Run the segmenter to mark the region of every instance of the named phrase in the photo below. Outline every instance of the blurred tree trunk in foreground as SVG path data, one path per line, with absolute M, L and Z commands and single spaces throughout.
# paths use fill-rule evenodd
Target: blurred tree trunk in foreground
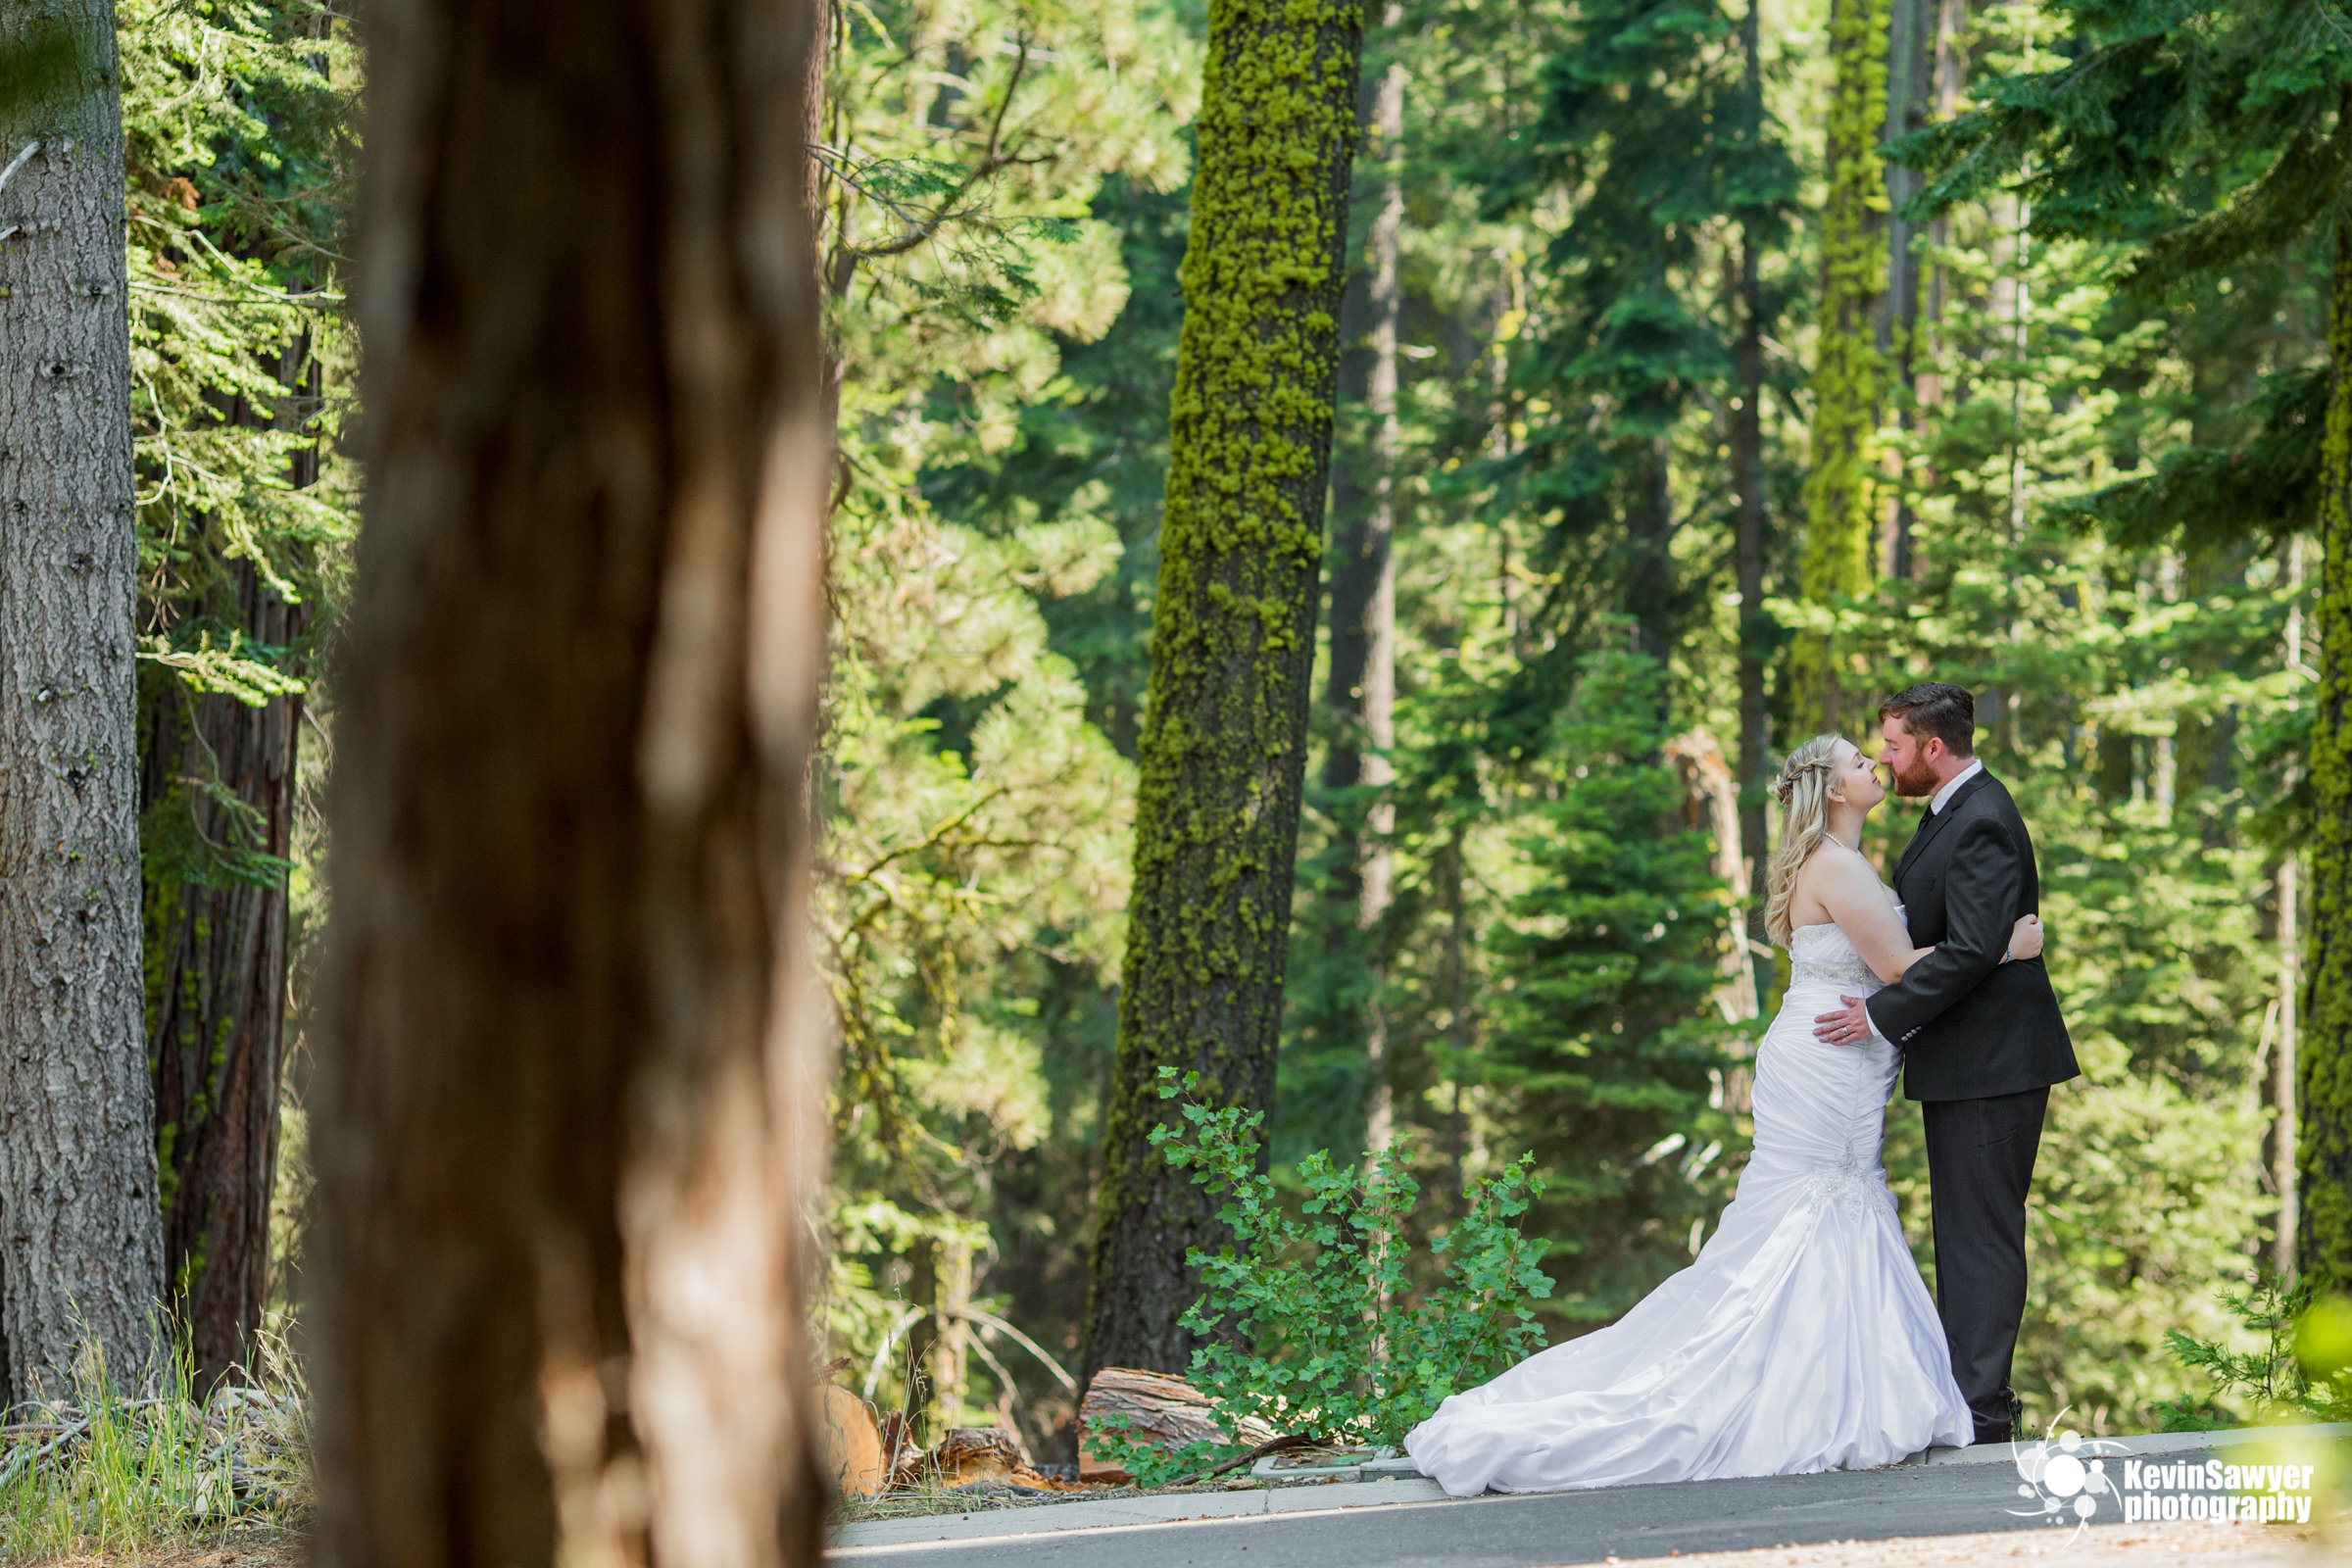
M 70 1391 L 80 1347 L 94 1339 L 122 1384 L 145 1372 L 162 1280 L 151 1096 L 143 1032 L 133 610 L 137 574 L 125 281 L 123 154 L 113 8 L 106 0 L 0 7 L 0 1402 Z
M 1181 278 L 1187 306 L 1179 344 L 1146 722 L 1141 747 L 1133 891 L 1084 1355 L 1086 1372 L 1110 1364 L 1180 1373 L 1189 1368 L 1192 1337 L 1177 1320 L 1198 1293 L 1185 1253 L 1225 1234 L 1208 1194 L 1163 1161 L 1148 1140 L 1164 1107 L 1155 1091 L 1159 1066 L 1200 1071 L 1207 1100 L 1267 1108 L 1273 1098 L 1314 648 L 1317 576 L 1329 467 L 1362 21 L 1359 5 L 1318 0 L 1279 7 L 1243 0 L 1211 0 L 1191 228 Z
M 802 800 L 822 647 L 822 434 L 816 427 L 815 293 L 806 269 L 801 102 L 809 7 L 798 0 L 702 0 L 661 8 L 605 0 L 386 0 L 369 11 L 368 159 L 359 228 L 371 483 L 341 679 L 330 867 L 335 890 L 318 1080 L 319 1555 L 339 1568 L 476 1564 L 770 1568 L 818 1560 L 820 1504 L 799 1321 L 808 1232 L 798 1210 L 817 1180 L 822 1056 L 804 920 L 811 855 Z

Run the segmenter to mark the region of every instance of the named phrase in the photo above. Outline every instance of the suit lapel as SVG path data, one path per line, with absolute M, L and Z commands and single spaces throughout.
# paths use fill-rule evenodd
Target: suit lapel
M 1988 770 L 1982 770 L 1960 787 L 1946 803 L 1942 812 L 1936 812 L 1932 807 L 1925 815 L 1918 831 L 1898 863 L 1894 879 L 1898 885 L 1911 866 L 1939 833 L 1955 816 L 1960 807 L 1992 778 Z

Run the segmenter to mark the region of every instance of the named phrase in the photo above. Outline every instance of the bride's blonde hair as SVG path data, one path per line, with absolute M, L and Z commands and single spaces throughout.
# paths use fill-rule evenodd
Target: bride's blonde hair
M 1835 748 L 1841 737 L 1825 733 L 1804 741 L 1790 753 L 1780 775 L 1769 788 L 1782 807 L 1782 840 L 1770 862 L 1766 878 L 1766 933 L 1773 945 L 1787 947 L 1790 935 L 1789 912 L 1799 873 L 1827 837 L 1826 812 L 1828 791 L 1836 760 Z

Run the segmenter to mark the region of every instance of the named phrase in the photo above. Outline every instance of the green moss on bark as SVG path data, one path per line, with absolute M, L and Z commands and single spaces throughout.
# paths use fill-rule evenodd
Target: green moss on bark
M 2324 564 L 2318 612 L 2323 650 L 2311 750 L 2314 817 L 2310 854 L 2313 899 L 2306 1032 L 2297 1060 L 2299 1126 L 2299 1268 L 2321 1291 L 2352 1291 L 2352 715 L 2347 715 L 2347 685 L 2352 683 L 2352 233 L 2339 237 L 2333 277 L 2330 344 L 2333 377 L 2325 434 L 2320 519 Z
M 1831 27 L 1835 71 L 1827 145 L 1830 183 L 1822 220 L 1823 278 L 1810 447 L 1811 467 L 1804 493 L 1807 526 L 1801 565 L 1801 596 L 1814 605 L 1867 593 L 1875 581 L 1874 546 L 1880 506 L 1878 436 L 1884 369 L 1876 336 L 1875 314 L 1888 271 L 1886 172 L 1877 148 L 1886 113 L 1889 0 L 1834 0 Z M 1792 648 L 1792 671 L 1799 685 L 1801 723 L 1837 728 L 1840 720 L 1839 657 L 1832 638 L 1806 632 Z
M 1163 1108 L 1152 1090 L 1159 1065 L 1200 1071 L 1204 1099 L 1259 1106 L 1271 1102 L 1303 764 L 1319 561 L 1339 346 L 1337 329 L 1362 26 L 1361 5 L 1330 0 L 1211 0 L 1191 234 L 1181 274 L 1186 309 L 1179 348 L 1147 712 L 1141 740 L 1134 886 L 1093 1269 L 1086 1362 L 1185 1370 L 1192 1340 L 1175 1320 L 1197 1293 L 1183 1254 L 1220 1233 L 1210 1200 L 1161 1161 L 1148 1139 Z

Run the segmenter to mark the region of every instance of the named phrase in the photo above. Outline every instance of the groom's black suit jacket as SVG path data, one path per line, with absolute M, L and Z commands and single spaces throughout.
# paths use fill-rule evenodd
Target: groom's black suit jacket
M 2000 962 L 2017 918 L 2038 911 L 2038 877 L 2030 834 L 2007 790 L 1987 772 L 1980 772 L 1957 790 L 1941 813 L 1928 811 L 1893 877 L 1914 945 L 1936 950 L 1870 999 L 1867 1008 L 1876 1027 L 1904 1052 L 1904 1093 L 1915 1102 L 1984 1099 L 2051 1086 L 2081 1073 L 2042 959 Z

